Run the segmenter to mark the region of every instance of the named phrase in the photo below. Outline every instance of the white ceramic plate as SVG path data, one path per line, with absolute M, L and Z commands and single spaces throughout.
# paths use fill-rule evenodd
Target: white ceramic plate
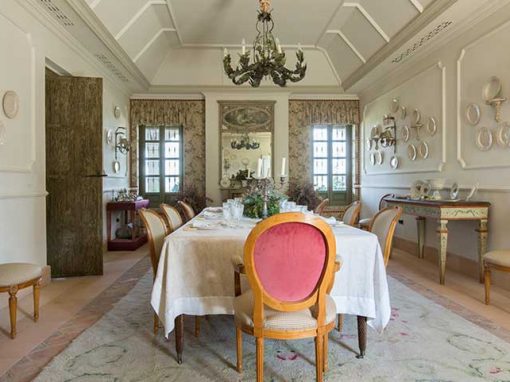
M 428 132 L 430 135 L 430 136 L 434 136 L 436 134 L 437 130 L 437 123 L 435 118 L 434 117 L 430 117 L 427 122 L 427 123 L 426 127 Z
M 423 159 L 427 159 L 429 155 L 429 148 L 427 143 L 423 141 L 422 141 L 419 146 L 418 149 L 419 154 Z
M 390 165 L 392 169 L 397 169 L 399 164 L 399 160 L 397 156 L 396 157 L 395 155 L 391 157 L 390 161 Z
M 6 128 L 2 121 L 0 119 L 0 146 L 5 144 L 6 140 Z
M 404 142 L 408 142 L 410 137 L 410 130 L 408 126 L 406 124 L 402 129 L 402 135 Z
M 372 140 L 368 138 L 366 141 L 367 149 L 369 152 L 372 148 L 372 142 L 373 142 Z
M 108 129 L 106 132 L 106 143 L 111 146 L 113 146 L 114 137 L 114 133 L 112 129 Z
M 405 119 L 407 115 L 407 111 L 405 106 L 401 106 L 400 111 L 400 119 L 404 120 Z
M 19 98 L 16 92 L 14 91 L 7 91 L 4 95 L 2 105 L 3 103 L 3 107 L 4 113 L 7 118 L 11 119 L 15 118 L 18 113 L 19 109 Z
M 115 106 L 114 109 L 114 116 L 116 119 L 120 118 L 121 114 L 121 110 L 119 106 Z
M 510 146 L 510 125 L 508 122 L 504 122 L 499 124 L 497 131 L 497 142 L 501 147 L 506 148 Z
M 384 160 L 384 156 L 382 152 L 378 151 L 375 153 L 376 161 L 377 165 L 382 165 Z
M 220 184 L 223 188 L 227 188 L 230 187 L 231 183 L 230 179 L 227 177 L 223 177 L 220 182 Z
M 499 96 L 502 87 L 501 82 L 499 78 L 495 76 L 494 75 L 484 87 L 483 92 L 483 98 L 485 101 L 489 101 Z
M 375 166 L 376 162 L 376 157 L 374 152 L 373 151 L 370 155 L 370 162 L 372 166 Z
M 399 110 L 399 100 L 397 98 L 393 98 L 395 99 L 392 99 L 391 108 L 391 110 L 393 113 L 397 113 Z
M 478 132 L 476 142 L 477 147 L 482 151 L 487 151 L 491 149 L 493 144 L 493 135 L 490 129 L 486 127 L 481 127 Z
M 474 126 L 476 126 L 480 121 L 481 115 L 481 111 L 479 105 L 472 103 L 466 107 L 466 111 L 465 116 L 468 123 Z
M 408 147 L 407 151 L 409 159 L 413 161 L 416 160 L 417 155 L 417 151 L 415 146 L 413 145 L 415 144 L 410 144 Z
M 413 124 L 416 125 L 420 123 L 421 119 L 421 114 L 419 110 L 417 109 L 416 108 L 413 112 L 412 117 Z
M 120 168 L 121 166 L 120 162 L 116 160 L 116 161 L 113 162 L 113 170 L 115 174 L 116 172 L 116 174 L 120 172 Z

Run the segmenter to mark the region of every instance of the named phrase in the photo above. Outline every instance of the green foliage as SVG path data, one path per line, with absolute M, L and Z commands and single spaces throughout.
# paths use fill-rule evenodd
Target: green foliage
M 299 205 L 306 205 L 309 210 L 313 211 L 319 205 L 321 201 L 320 197 L 314 188 L 313 184 L 309 182 L 301 184 L 293 183 L 289 184 L 289 188 L 288 193 L 289 199 L 295 202 Z
M 244 207 L 244 215 L 251 218 L 262 218 L 262 214 L 263 208 L 264 203 L 262 195 L 258 192 L 254 192 L 246 196 L 243 201 Z M 274 191 L 269 194 L 268 211 L 268 217 L 280 213 L 280 204 L 281 200 L 286 199 L 285 195 L 275 191 Z

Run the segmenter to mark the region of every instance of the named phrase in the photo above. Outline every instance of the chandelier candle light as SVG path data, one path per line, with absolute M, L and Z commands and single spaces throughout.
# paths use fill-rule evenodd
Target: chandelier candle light
M 225 47 L 223 62 L 225 72 L 235 85 L 241 85 L 247 82 L 253 87 L 259 87 L 262 79 L 266 77 L 271 77 L 274 83 L 282 87 L 286 86 L 287 81 L 296 82 L 301 80 L 305 77 L 307 66 L 304 60 L 304 55 L 300 44 L 296 53 L 297 61 L 295 69 L 291 70 L 285 67 L 286 63 L 286 58 L 285 53 L 282 49 L 279 39 L 273 36 L 272 31 L 274 27 L 274 23 L 272 19 L 270 5 L 270 0 L 259 0 L 260 8 L 258 14 L 256 28 L 258 32 L 257 36 L 254 41 L 252 50 L 253 58 L 246 48 L 246 43 L 244 39 L 242 41 L 242 48 L 238 66 L 234 69 L 231 64 L 232 60 L 228 51 Z
M 267 219 L 268 215 L 268 208 L 269 200 L 271 192 L 275 189 L 281 188 L 285 185 L 286 177 L 285 171 L 286 167 L 286 157 L 282 158 L 282 168 L 280 178 L 280 183 L 279 187 L 275 185 L 274 180 L 270 176 L 270 159 L 268 156 L 263 158 L 259 158 L 257 166 L 256 176 L 254 180 L 256 181 L 256 185 L 255 189 L 261 193 L 263 201 L 262 217 Z

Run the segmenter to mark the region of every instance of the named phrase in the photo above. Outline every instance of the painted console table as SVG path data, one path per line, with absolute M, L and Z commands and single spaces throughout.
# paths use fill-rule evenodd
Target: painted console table
M 422 200 L 416 200 L 396 198 L 387 198 L 385 200 L 388 206 L 395 205 L 400 206 L 405 214 L 416 216 L 418 233 L 418 252 L 419 258 L 424 258 L 425 234 L 425 226 L 426 218 L 429 218 L 438 220 L 438 232 L 440 241 L 439 252 L 440 284 L 444 285 L 445 281 L 445 275 L 448 235 L 448 230 L 447 225 L 450 220 L 465 221 L 479 221 L 479 228 L 477 229 L 479 242 L 478 246 L 479 266 L 479 272 L 480 282 L 483 282 L 483 263 L 482 258 L 487 250 L 487 244 L 488 230 L 487 226 L 490 202 L 466 201 Z

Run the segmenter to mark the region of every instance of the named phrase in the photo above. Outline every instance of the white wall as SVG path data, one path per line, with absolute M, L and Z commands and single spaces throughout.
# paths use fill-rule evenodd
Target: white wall
M 8 89 L 16 90 L 20 96 L 21 105 L 19 114 L 14 120 L 7 119 L 0 110 L 0 120 L 5 124 L 7 133 L 5 144 L 0 147 L 0 263 L 16 261 L 34 262 L 42 265 L 46 264 L 45 143 L 45 65 L 46 57 L 73 75 L 82 76 L 104 77 L 88 53 L 71 40 L 59 36 L 38 21 L 15 0 L 1 0 L 0 5 L 0 48 L 3 53 L 0 62 L 0 97 Z M 104 79 L 104 108 L 105 126 L 116 126 L 111 117 L 111 104 L 118 104 L 123 110 L 123 118 L 127 118 L 128 112 L 124 109 L 128 104 L 128 96 L 122 88 L 118 88 L 110 79 Z M 127 177 L 105 180 L 105 188 L 125 187 L 128 183 Z M 105 168 L 108 164 L 108 151 L 105 151 Z
M 390 112 L 391 99 L 397 97 L 409 112 L 418 107 L 425 117 L 434 116 L 438 122 L 439 131 L 433 138 L 425 134 L 431 150 L 429 159 L 412 162 L 407 158 L 407 144 L 398 144 L 398 154 L 401 160 L 401 167 L 393 172 L 388 165 L 389 151 L 382 166 L 371 166 L 368 162 L 368 154 L 365 144 L 362 177 L 363 216 L 369 216 L 376 211 L 379 197 L 388 192 L 407 194 L 412 182 L 419 179 L 441 178 L 455 180 L 465 188 L 479 182 L 481 189 L 475 199 L 491 201 L 489 229 L 489 249 L 510 248 L 510 237 L 507 232 L 510 210 L 510 148 L 493 147 L 489 152 L 481 152 L 476 146 L 474 137 L 477 129 L 467 124 L 464 115 L 466 104 L 474 102 L 482 107 L 482 119 L 479 126 L 486 126 L 495 131 L 494 112 L 482 101 L 482 86 L 493 75 L 499 76 L 503 83 L 504 96 L 510 96 L 510 52 L 507 48 L 510 31 L 510 5 L 480 22 L 460 37 L 427 56 L 418 56 L 360 94 L 362 105 L 365 109 L 363 132 L 365 137 L 374 123 L 382 121 L 382 115 Z M 477 237 L 474 230 L 477 224 L 450 222 L 449 252 L 477 261 Z M 403 225 L 398 225 L 397 236 L 416 241 L 416 227 L 414 218 L 405 216 Z M 437 247 L 436 225 L 430 220 L 427 231 L 427 245 Z M 510 103 L 503 106 L 503 121 L 510 121 Z M 399 121 L 399 126 L 410 122 L 406 121 Z
M 288 158 L 288 113 L 289 93 L 256 92 L 252 91 L 231 93 L 223 92 L 204 92 L 206 105 L 206 195 L 213 200 L 214 204 L 219 204 L 221 200 L 220 188 L 219 184 L 220 178 L 220 157 L 219 108 L 218 101 L 249 100 L 258 100 L 275 101 L 274 146 L 274 161 L 277 171 L 280 167 L 276 164 L 280 163 L 283 157 Z

